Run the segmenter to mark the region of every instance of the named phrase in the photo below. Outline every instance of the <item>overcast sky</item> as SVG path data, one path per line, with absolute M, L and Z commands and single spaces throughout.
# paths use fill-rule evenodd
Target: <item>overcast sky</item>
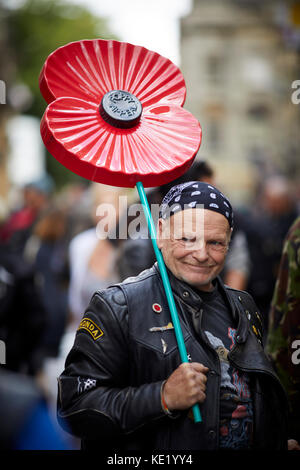
M 81 4 L 87 7 L 97 15 L 107 17 L 111 31 L 116 33 L 121 40 L 145 47 L 161 54 L 180 66 L 180 36 L 179 23 L 180 17 L 185 15 L 190 12 L 192 5 L 192 0 L 69 0 L 73 3 Z

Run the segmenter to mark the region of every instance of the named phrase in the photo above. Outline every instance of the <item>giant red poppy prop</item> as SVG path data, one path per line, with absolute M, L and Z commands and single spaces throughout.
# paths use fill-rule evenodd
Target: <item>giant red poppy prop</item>
M 45 146 L 58 161 L 75 173 L 90 180 L 114 186 L 129 187 L 136 186 L 142 202 L 171 314 L 180 355 L 183 362 L 189 362 L 172 291 L 163 258 L 156 242 L 156 235 L 144 188 L 158 186 L 176 179 L 189 168 L 199 148 L 201 141 L 201 127 L 192 114 L 182 108 L 186 94 L 185 82 L 179 69 L 169 60 L 142 47 L 111 40 L 84 40 L 65 45 L 52 53 L 46 61 L 40 75 L 40 89 L 48 105 L 41 122 L 41 133 Z M 201 422 L 200 407 L 196 404 L 193 408 L 195 422 Z
M 142 47 L 116 41 L 99 39 L 73 42 L 57 49 L 47 58 L 40 75 L 40 87 L 42 95 L 49 104 L 42 119 L 41 134 L 45 145 L 51 154 L 61 163 L 73 172 L 92 181 L 123 187 L 133 187 L 140 180 L 145 187 L 158 186 L 173 180 L 185 172 L 190 166 L 199 148 L 201 140 L 201 127 L 192 114 L 182 108 L 186 94 L 185 82 L 179 69 L 169 60 Z

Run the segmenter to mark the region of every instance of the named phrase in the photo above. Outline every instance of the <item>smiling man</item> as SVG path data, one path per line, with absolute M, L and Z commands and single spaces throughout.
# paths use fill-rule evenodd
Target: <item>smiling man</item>
M 158 232 L 158 245 L 162 252 L 165 263 L 175 276 L 179 279 L 203 291 L 210 291 L 214 288 L 212 282 L 222 270 L 224 266 L 226 254 L 228 249 L 232 230 L 223 215 L 203 208 L 188 208 L 183 211 L 178 212 L 168 219 L 168 223 L 164 223 L 163 219 L 159 219 Z
M 206 183 L 193 181 L 173 187 L 163 200 L 158 225 L 158 244 L 166 265 L 190 362 L 182 365 L 159 270 L 156 264 L 136 277 L 94 294 L 79 326 L 74 345 L 67 358 L 65 369 L 59 379 L 58 415 L 61 424 L 81 438 L 85 449 L 101 447 L 107 450 L 216 450 L 224 448 L 235 449 L 287 449 L 287 410 L 285 393 L 263 350 L 260 315 L 252 298 L 245 292 L 231 289 L 224 285 L 219 276 L 224 264 L 233 228 L 233 211 L 229 200 L 216 188 Z M 194 423 L 190 407 L 199 402 L 203 422 Z M 96 337 L 86 324 L 92 325 L 100 333 Z

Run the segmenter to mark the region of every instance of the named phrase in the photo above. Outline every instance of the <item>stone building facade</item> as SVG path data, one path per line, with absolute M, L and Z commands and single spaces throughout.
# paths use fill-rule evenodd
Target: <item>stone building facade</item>
M 258 180 L 275 171 L 280 171 L 290 177 L 299 174 L 300 166 L 299 161 L 300 141 L 299 134 L 300 106 L 293 104 L 291 98 L 293 81 L 299 78 L 299 57 L 294 49 L 288 48 L 284 40 L 276 15 L 280 14 L 280 2 L 273 1 L 241 0 L 194 0 L 192 10 L 189 15 L 181 19 L 181 69 L 185 77 L 187 88 L 187 96 L 185 107 L 198 118 L 203 130 L 203 140 L 198 156 L 210 161 L 223 188 L 230 187 L 230 194 L 234 198 L 247 201 L 255 189 Z

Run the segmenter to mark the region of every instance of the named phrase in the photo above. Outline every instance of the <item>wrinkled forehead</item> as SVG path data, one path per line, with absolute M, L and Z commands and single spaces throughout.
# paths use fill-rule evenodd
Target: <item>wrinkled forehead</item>
M 170 232 L 171 235 L 180 236 L 181 234 L 192 235 L 199 237 L 202 237 L 209 233 L 227 236 L 231 231 L 230 226 L 226 218 L 222 214 L 202 208 L 194 208 L 180 211 L 163 221 L 164 225 L 164 230 Z

